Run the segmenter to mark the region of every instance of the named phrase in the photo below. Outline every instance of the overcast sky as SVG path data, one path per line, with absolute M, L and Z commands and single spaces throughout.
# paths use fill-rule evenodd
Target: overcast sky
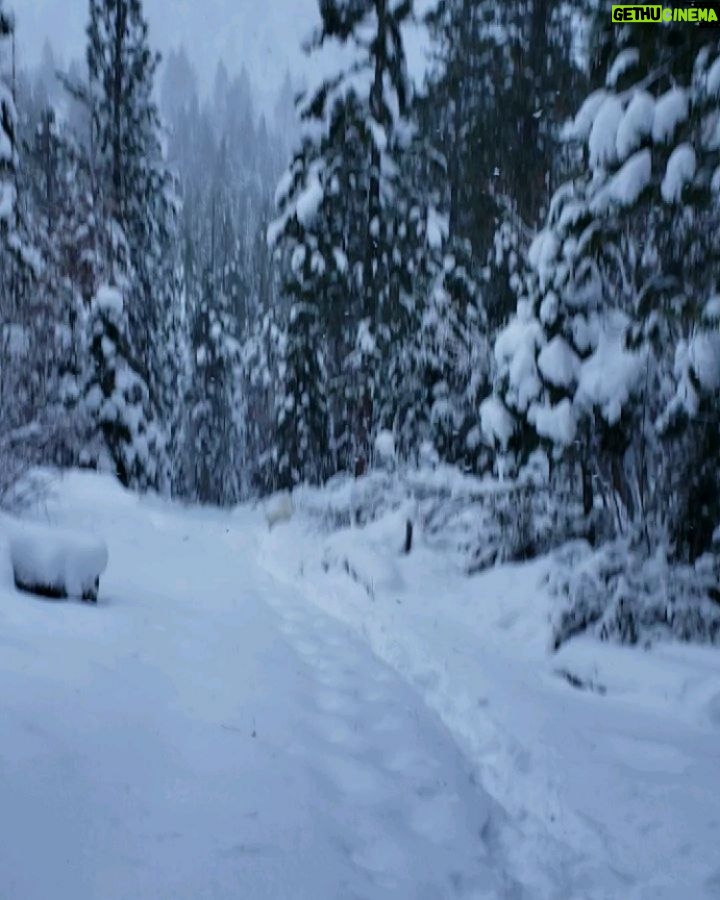
M 205 87 L 211 83 L 218 57 L 223 57 L 231 72 L 236 71 L 245 63 L 262 95 L 268 100 L 275 95 L 287 68 L 296 73 L 302 70 L 301 41 L 317 21 L 317 0 L 144 0 L 153 46 L 164 53 L 181 43 L 185 44 Z M 83 55 L 88 0 L 7 0 L 6 6 L 14 8 L 17 16 L 20 63 L 24 59 L 34 64 L 39 58 L 45 39 L 49 39 L 64 61 Z

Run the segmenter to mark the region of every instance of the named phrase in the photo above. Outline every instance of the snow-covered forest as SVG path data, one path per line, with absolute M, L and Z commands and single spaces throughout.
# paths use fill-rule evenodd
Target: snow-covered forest
M 375 887 L 345 879 L 341 861 L 294 887 L 287 871 L 248 897 L 719 897 L 720 871 L 700 850 L 718 823 L 700 797 L 714 785 L 720 713 L 720 458 L 720 27 L 614 24 L 605 0 L 318 0 L 314 18 L 296 26 L 307 64 L 302 74 L 288 69 L 270 105 L 259 72 L 217 57 L 209 90 L 198 75 L 191 47 L 179 46 L 161 58 L 141 0 L 88 0 L 85 58 L 66 61 L 49 39 L 39 64 L 23 59 L 16 40 L 24 2 L 0 0 L 0 542 L 18 586 L 101 601 L 109 553 L 110 614 L 127 594 L 164 597 L 147 622 L 162 631 L 179 601 L 178 640 L 204 578 L 217 589 L 204 628 L 216 629 L 220 658 L 196 656 L 208 679 L 221 680 L 235 614 L 264 647 L 266 605 L 257 623 L 217 599 L 247 588 L 268 600 L 307 667 L 344 647 L 371 681 L 379 659 L 422 708 L 404 737 L 424 743 L 437 715 L 456 742 L 431 744 L 456 780 L 467 763 L 482 785 L 482 807 L 392 810 L 417 822 L 413 840 L 448 825 L 457 859 L 428 856 L 426 874 L 410 873 L 425 851 L 399 830 L 385 845 L 368 819 L 359 866 Z M 169 887 L 162 865 L 148 881 L 63 880 L 59 895 L 25 879 L 24 845 L 0 813 L 0 840 L 15 840 L 12 867 L 0 848 L 0 896 L 9 898 L 238 897 L 230 874 Z M 657 790 L 644 808 L 625 773 L 614 783 L 610 758 L 625 753 L 644 774 L 690 772 L 675 831 L 667 824 L 642 864 L 630 851 L 665 813 Z M 74 646 L 74 624 L 23 613 L 28 597 L 0 615 L 0 677 L 16 685 L 25 664 L 3 663 L 4 628 L 57 662 L 51 633 Z M 337 765 L 336 789 L 383 795 L 383 778 Z M 557 767 L 585 766 L 604 799 L 556 783 Z M 618 739 L 572 750 L 595 714 Z M 476 849 L 454 815 L 480 833 L 489 857 L 477 878 L 468 876 Z M 85 528 L 100 535 L 57 539 L 21 518 Z M 690 716 L 688 746 L 670 748 L 673 717 Z M 363 675 L 362 731 L 378 713 Z M 309 616 L 298 594 L 300 582 L 321 608 Z M 192 707 L 195 687 L 179 679 L 177 691 Z M 493 719 L 476 691 L 507 710 Z M 160 667 L 178 665 L 166 637 Z M 122 704 L 122 688 L 112 681 L 109 701 Z M 111 574 L 117 555 L 132 577 Z M 423 767 L 398 745 L 395 759 Z M 232 574 L 231 551 L 247 572 Z M 130 619 L 112 625 L 127 638 Z

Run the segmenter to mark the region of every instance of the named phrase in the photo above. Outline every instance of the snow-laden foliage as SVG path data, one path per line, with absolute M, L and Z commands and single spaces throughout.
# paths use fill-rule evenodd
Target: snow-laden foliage
M 461 474 L 455 467 L 429 462 L 419 467 L 398 467 L 379 462 L 380 454 L 376 453 L 377 468 L 358 480 L 345 475 L 336 476 L 320 489 L 302 488 L 294 493 L 296 509 L 314 519 L 323 530 L 332 531 L 354 525 L 364 526 L 392 513 L 403 511 L 424 544 L 447 555 L 470 575 L 500 563 L 531 559 L 566 541 L 581 536 L 586 529 L 581 506 L 569 492 L 562 494 L 552 490 L 548 480 L 547 461 L 538 453 L 517 480 L 505 482 Z
M 647 645 L 659 639 L 673 638 L 681 641 L 720 644 L 720 555 L 717 551 L 700 556 L 692 565 L 671 565 L 661 548 L 649 557 L 646 549 L 626 540 L 617 540 L 594 552 L 584 543 L 570 545 L 558 555 L 549 586 L 562 605 L 553 615 L 553 640 L 555 648 L 581 633 L 590 632 L 602 640 Z
M 406 69 L 405 39 L 414 22 L 414 4 L 369 0 L 348 4 L 331 0 L 320 5 L 321 23 L 309 46 L 317 58 L 333 46 L 340 45 L 340 67 L 300 99 L 301 141 L 289 170 L 277 191 L 278 216 L 269 229 L 269 241 L 287 271 L 285 290 L 293 300 L 314 303 L 326 327 L 326 356 L 331 362 L 329 378 L 343 383 L 330 410 L 334 449 L 340 466 L 365 468 L 376 431 L 383 426 L 413 432 L 407 417 L 417 415 L 418 396 L 412 393 L 416 377 L 411 356 L 433 265 L 447 235 L 446 222 L 426 176 L 432 166 L 425 141 L 420 139 L 413 109 L 413 88 Z
M 642 35 L 626 29 L 623 46 L 611 67 L 607 87 L 584 103 L 567 133 L 584 145 L 585 170 L 555 193 L 545 225 L 532 244 L 515 316 L 496 338 L 496 399 L 485 411 L 498 445 L 519 461 L 538 444 L 577 466 L 587 513 L 600 504 L 613 511 L 618 534 L 637 522 L 657 540 L 667 533 L 674 555 L 691 560 L 706 550 L 720 514 L 717 455 L 719 414 L 717 373 L 720 369 L 720 342 L 717 327 L 701 313 L 718 288 L 720 209 L 711 181 L 720 161 L 720 103 L 710 78 L 720 47 L 713 32 L 685 30 L 678 46 L 654 42 L 634 44 Z
M 277 457 L 274 461 L 278 488 L 290 488 L 301 483 L 317 483 L 326 476 L 329 466 L 328 452 L 329 434 L 327 379 L 317 308 L 311 303 L 298 299 L 291 308 L 279 368 L 281 383 L 275 399 L 277 446 Z
M 218 505 L 231 505 L 239 501 L 241 494 L 241 458 L 243 441 L 238 369 L 240 361 L 240 345 L 234 333 L 228 298 L 221 285 L 215 283 L 211 271 L 206 271 L 201 296 L 193 298 L 192 346 L 193 352 L 188 433 L 190 443 L 188 483 L 193 486 L 193 499 Z
M 91 0 L 87 55 L 88 84 L 83 96 L 90 110 L 94 160 L 107 228 L 100 247 L 105 279 L 113 285 L 122 284 L 124 314 L 127 320 L 128 351 L 135 359 L 135 375 L 146 382 L 147 402 L 161 425 L 171 436 L 170 448 L 174 455 L 179 453 L 181 423 L 176 391 L 186 376 L 187 321 L 183 308 L 184 297 L 179 272 L 178 214 L 179 208 L 174 179 L 164 160 L 159 112 L 154 97 L 155 76 L 159 58 L 149 47 L 147 25 L 140 0 Z M 165 466 L 164 459 L 154 459 L 151 466 L 161 472 Z M 171 480 L 162 478 L 162 488 L 170 489 Z
M 156 421 L 147 385 L 134 362 L 127 331 L 127 318 L 123 293 L 117 288 L 102 284 L 91 303 L 89 320 L 90 348 L 94 362 L 91 378 L 86 388 L 85 404 L 94 421 L 98 423 L 110 459 L 99 459 L 99 465 L 116 471 L 121 483 L 141 489 L 166 489 L 169 475 L 166 453 L 166 436 Z

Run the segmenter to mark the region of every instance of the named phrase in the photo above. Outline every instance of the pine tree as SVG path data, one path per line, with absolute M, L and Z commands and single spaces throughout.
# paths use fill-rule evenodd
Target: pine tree
M 98 423 L 110 458 L 107 462 L 100 460 L 101 467 L 108 465 L 114 469 L 121 483 L 142 490 L 166 486 L 169 473 L 164 467 L 165 458 L 164 435 L 154 422 L 152 406 L 146 384 L 138 374 L 138 365 L 133 365 L 127 332 L 127 318 L 124 311 L 124 298 L 119 289 L 113 286 L 102 285 L 91 303 L 90 316 L 91 351 L 94 362 L 93 373 L 86 394 L 86 403 L 91 414 Z
M 270 240 L 286 263 L 299 253 L 310 267 L 319 314 L 326 328 L 333 367 L 329 377 L 344 388 L 335 393 L 342 401 L 331 417 L 343 427 L 333 438 L 339 464 L 363 469 L 369 461 L 375 431 L 396 418 L 393 397 L 404 361 L 397 344 L 407 348 L 421 314 L 416 301 L 422 294 L 420 263 L 427 246 L 428 222 L 433 219 L 432 198 L 416 190 L 415 176 L 425 164 L 412 158 L 425 150 L 412 118 L 412 89 L 407 74 L 402 30 L 413 21 L 413 2 L 391 3 L 386 0 L 364 0 L 350 5 L 330 0 L 321 5 L 322 24 L 311 44 L 314 51 L 335 40 L 353 49 L 355 55 L 347 68 L 325 81 L 301 100 L 302 141 L 289 172 L 278 189 L 279 217 L 271 229 Z
M 178 204 L 173 179 L 163 160 L 159 115 L 153 96 L 154 78 L 159 59 L 148 47 L 148 30 L 140 0 L 91 0 L 87 55 L 89 82 L 88 100 L 92 117 L 92 141 L 103 220 L 108 222 L 102 245 L 105 261 L 105 278 L 123 291 L 123 314 L 127 316 L 127 343 L 137 378 L 145 382 L 151 419 L 171 433 L 171 448 L 176 449 L 178 426 L 172 415 L 178 406 L 172 391 L 185 340 L 177 233 Z M 159 459 L 153 467 L 158 473 L 165 470 L 164 462 Z
M 567 163 L 558 138 L 561 122 L 574 108 L 585 79 L 575 60 L 574 43 L 581 2 L 556 4 L 543 0 L 513 0 L 500 4 L 486 0 L 442 0 L 428 17 L 434 38 L 435 60 L 423 109 L 424 130 L 438 134 L 438 146 L 447 161 L 450 241 L 469 242 L 472 249 L 473 278 L 479 282 L 485 269 L 485 304 L 490 328 L 502 325 L 514 306 L 514 296 L 508 285 L 508 273 L 496 264 L 495 237 L 506 223 L 517 233 L 536 224 Z
M 674 553 L 691 560 L 709 547 L 720 512 L 715 448 L 717 439 L 720 341 L 710 310 L 718 291 L 720 222 L 716 199 L 720 184 L 720 139 L 715 129 L 720 111 L 720 44 L 712 31 L 677 26 L 665 28 L 662 41 L 650 40 L 636 27 L 620 33 L 620 46 L 609 60 L 604 86 L 588 96 L 568 133 L 584 146 L 585 170 L 555 194 L 546 225 L 531 247 L 529 272 L 515 318 L 498 339 L 499 391 L 506 408 L 517 416 L 514 433 L 493 402 L 485 407 L 487 432 L 525 456 L 539 440 L 573 464 L 581 481 L 586 512 L 594 508 L 596 491 L 613 515 L 617 531 L 641 526 L 646 536 L 667 530 Z
M 189 425 L 191 446 L 190 463 L 192 471 L 191 480 L 194 498 L 204 503 L 228 505 L 238 502 L 241 493 L 239 455 L 243 445 L 239 429 L 243 423 L 237 420 L 237 376 L 239 361 L 239 345 L 233 334 L 232 320 L 227 297 L 214 280 L 211 269 L 205 270 L 201 295 L 194 298 L 192 335 L 193 357 L 190 421 Z
M 317 309 L 309 300 L 300 299 L 293 303 L 284 337 L 278 372 L 280 384 L 275 404 L 277 447 L 275 465 L 275 483 L 278 488 L 288 489 L 304 482 L 317 484 L 327 475 L 329 435 L 328 430 L 327 383 L 319 319 Z
M 14 101 L 10 87 L 3 78 L 0 82 L 0 224 L 5 235 L 12 233 L 16 226 L 16 212 L 17 195 L 15 181 L 17 162 L 16 131 L 17 125 L 17 115 Z M 8 13 L 0 5 L 0 40 L 4 44 L 14 35 L 14 20 L 12 15 Z

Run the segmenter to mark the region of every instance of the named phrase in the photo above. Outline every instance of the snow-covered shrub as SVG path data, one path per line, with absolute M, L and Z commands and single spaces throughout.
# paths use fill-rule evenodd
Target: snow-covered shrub
M 549 587 L 563 602 L 553 622 L 553 641 L 555 649 L 578 634 L 589 632 L 604 640 L 628 644 L 649 643 L 656 639 L 669 637 L 684 641 L 720 644 L 720 552 L 705 554 L 692 565 L 669 564 L 663 547 L 649 558 L 646 551 L 626 539 L 608 543 L 594 553 L 586 543 L 569 544 L 558 556 L 555 567 L 549 579 Z
M 440 494 L 426 495 L 418 504 L 419 516 L 426 542 L 440 550 L 450 552 L 458 557 L 463 568 L 471 574 L 505 562 L 525 561 L 547 552 L 569 540 L 585 534 L 586 529 L 582 511 L 567 493 L 557 493 L 545 485 L 537 485 L 526 479 L 504 483 L 487 480 L 480 489 L 453 496 Z
M 322 488 L 299 487 L 293 494 L 296 510 L 312 518 L 326 531 L 366 525 L 403 508 L 421 540 L 440 551 L 450 553 L 465 571 L 473 573 L 502 562 L 527 560 L 550 550 L 571 539 L 585 536 L 589 527 L 580 506 L 568 492 L 551 489 L 542 466 L 536 458 L 536 467 L 528 466 L 520 479 L 505 482 L 468 475 L 451 466 L 439 465 L 433 468 L 400 469 L 393 473 L 374 471 L 359 479 L 339 475 Z
M 91 535 L 33 523 L 15 522 L 9 524 L 10 538 L 10 554 L 16 587 L 43 596 L 63 598 L 68 597 L 96 601 L 100 577 L 107 567 L 108 553 L 104 542 Z
M 375 470 L 359 479 L 346 474 L 335 476 L 322 488 L 299 486 L 293 493 L 296 510 L 314 519 L 324 531 L 333 531 L 353 525 L 365 525 L 399 508 L 408 501 L 409 490 L 401 475 Z

